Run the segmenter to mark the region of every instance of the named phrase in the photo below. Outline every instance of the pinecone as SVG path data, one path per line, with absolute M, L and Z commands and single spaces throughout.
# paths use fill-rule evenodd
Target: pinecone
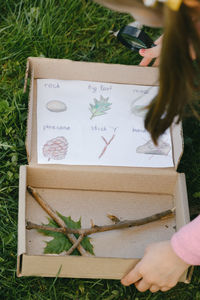
M 61 160 L 64 159 L 67 153 L 68 145 L 67 139 L 65 137 L 61 136 L 59 137 L 57 137 L 48 141 L 47 142 L 43 147 L 43 155 L 48 158 L 48 162 L 51 159 L 57 160 Z

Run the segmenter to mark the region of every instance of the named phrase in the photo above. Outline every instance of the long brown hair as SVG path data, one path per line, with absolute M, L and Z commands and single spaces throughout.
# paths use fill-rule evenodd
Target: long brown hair
M 145 120 L 145 127 L 150 133 L 153 141 L 156 145 L 159 137 L 172 123 L 175 117 L 177 122 L 181 120 L 188 107 L 199 118 L 197 111 L 194 108 L 192 100 L 200 98 L 200 75 L 200 33 L 198 34 L 191 16 L 191 15 L 196 9 L 187 7 L 183 2 L 178 11 L 173 11 L 166 6 L 164 10 L 165 14 L 164 19 L 164 34 L 161 53 L 159 71 L 159 81 L 160 85 L 158 94 L 148 107 L 148 111 Z M 132 14 L 138 13 L 138 9 L 140 9 L 140 18 L 142 17 L 144 22 L 148 17 L 150 22 L 154 23 L 154 19 L 153 13 L 161 17 L 163 9 L 163 7 L 160 2 L 155 8 L 144 7 L 142 0 L 94 0 L 113 9 L 134 13 Z M 190 51 L 190 46 L 191 44 L 196 55 L 195 63 L 192 59 Z
M 177 117 L 177 123 L 181 120 L 185 112 L 187 105 L 194 111 L 192 104 L 192 100 L 198 90 L 198 74 L 200 70 L 200 39 L 195 28 L 195 26 L 190 15 L 190 9 L 183 4 L 182 3 L 180 10 L 176 12 L 166 8 L 165 15 L 164 35 L 161 53 L 160 67 L 159 77 L 160 85 L 158 94 L 149 106 L 149 109 L 145 119 L 145 127 L 150 133 L 154 143 L 157 143 L 158 138 L 172 123 L 175 117 Z M 196 61 L 194 62 L 191 57 L 189 44 L 192 46 L 196 55 Z

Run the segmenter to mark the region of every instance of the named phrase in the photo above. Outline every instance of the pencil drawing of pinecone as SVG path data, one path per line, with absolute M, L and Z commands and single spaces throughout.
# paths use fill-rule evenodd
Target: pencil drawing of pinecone
M 43 147 L 43 155 L 48 158 L 48 162 L 49 161 L 51 160 L 49 159 L 60 160 L 64 159 L 67 153 L 68 147 L 68 143 L 66 138 L 62 136 L 60 136 L 47 141 Z

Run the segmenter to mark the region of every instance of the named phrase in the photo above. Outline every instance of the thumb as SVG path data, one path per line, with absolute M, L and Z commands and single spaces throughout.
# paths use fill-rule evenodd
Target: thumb
M 140 263 L 138 263 L 130 272 L 121 279 L 121 283 L 126 286 L 130 285 L 131 284 L 136 282 L 142 278 L 142 276 L 139 271 L 139 268 L 138 267 Z
M 145 49 L 140 49 L 139 52 L 140 55 L 147 58 L 151 58 L 152 59 L 157 57 L 160 56 L 161 45 L 160 44 L 156 46 L 151 48 Z

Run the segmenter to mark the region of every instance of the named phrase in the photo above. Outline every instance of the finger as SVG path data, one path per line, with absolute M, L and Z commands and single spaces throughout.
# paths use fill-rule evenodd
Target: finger
M 161 43 L 163 38 L 163 35 L 161 35 L 158 39 L 154 41 L 154 44 L 157 45 Z
M 161 46 L 160 44 L 156 46 L 151 48 L 145 49 L 141 49 L 140 48 L 139 53 L 141 56 L 151 58 L 151 59 L 159 56 L 160 54 Z
M 160 57 L 156 58 L 152 66 L 154 67 L 158 67 L 160 63 L 160 58 L 158 58 Z
M 159 289 L 164 292 L 170 290 L 172 288 L 170 287 L 163 287 Z
M 193 61 L 194 60 L 196 59 L 196 54 L 194 50 L 194 48 L 192 44 L 191 45 L 190 43 L 189 48 L 190 55 Z
M 147 290 L 151 287 L 151 284 L 147 282 L 143 279 L 139 280 L 141 281 L 135 283 L 136 288 L 141 292 L 145 292 Z
M 141 61 L 139 65 L 142 66 L 148 66 L 152 60 L 152 58 L 148 58 L 144 57 Z
M 153 285 L 150 287 L 150 291 L 153 293 L 154 293 L 160 290 L 160 286 L 159 288 L 157 285 Z
M 136 266 L 135 268 L 134 268 L 126 275 L 121 279 L 121 283 L 126 286 L 130 285 L 131 284 L 136 282 L 142 278 L 142 275 L 139 273 L 137 265 Z

